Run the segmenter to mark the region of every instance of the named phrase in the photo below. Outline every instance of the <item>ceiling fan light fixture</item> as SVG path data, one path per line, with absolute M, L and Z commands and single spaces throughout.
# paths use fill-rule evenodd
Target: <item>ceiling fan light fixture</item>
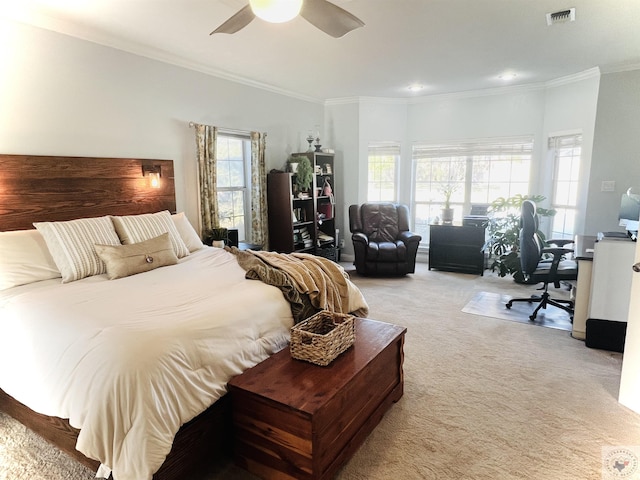
M 517 75 L 515 72 L 505 72 L 499 75 L 498 74 L 498 79 L 499 79 L 506 82 L 512 81 L 516 79 Z
M 283 23 L 291 20 L 299 14 L 302 6 L 303 0 L 250 0 L 250 5 L 253 12 L 257 17 L 271 23 Z

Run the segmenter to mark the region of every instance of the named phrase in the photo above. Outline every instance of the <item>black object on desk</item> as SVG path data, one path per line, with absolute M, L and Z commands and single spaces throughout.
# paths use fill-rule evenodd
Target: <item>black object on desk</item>
M 431 224 L 430 229 L 429 254 L 429 271 L 433 268 L 446 271 L 473 273 L 483 275 L 485 256 L 482 250 L 485 242 L 485 226 L 474 226 L 443 224 Z

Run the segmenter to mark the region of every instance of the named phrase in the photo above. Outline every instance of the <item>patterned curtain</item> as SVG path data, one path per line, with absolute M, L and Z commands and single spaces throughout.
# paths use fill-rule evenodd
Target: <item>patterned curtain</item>
M 268 217 L 266 193 L 266 164 L 265 160 L 266 140 L 266 133 L 250 132 L 251 144 L 251 236 L 252 234 L 251 242 L 261 245 L 264 250 L 269 250 L 268 225 Z
M 199 182 L 199 202 L 201 218 L 201 224 L 202 234 L 208 230 L 219 226 L 218 219 L 217 182 L 216 150 L 217 128 L 213 126 L 205 125 L 195 124 L 197 148 L 198 176 Z

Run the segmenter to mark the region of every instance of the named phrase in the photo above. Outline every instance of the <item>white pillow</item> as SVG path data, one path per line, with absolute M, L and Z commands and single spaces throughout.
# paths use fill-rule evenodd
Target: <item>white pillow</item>
M 50 253 L 43 237 L 36 229 L 0 232 L 0 291 L 17 286 L 54 278 L 60 278 L 61 274 Z
M 180 212 L 171 216 L 172 219 L 180 236 L 191 253 L 204 247 L 204 245 L 201 239 L 189 221 L 184 212 Z
M 171 218 L 169 211 L 157 212 L 159 213 L 124 216 L 113 216 L 111 217 L 117 233 L 122 243 L 126 245 L 140 242 L 154 238 L 164 233 L 168 233 L 176 256 L 179 258 L 189 255 L 189 250 L 180 236 Z
M 109 217 L 99 217 L 60 222 L 37 222 L 33 224 L 43 236 L 50 252 L 62 276 L 62 282 L 66 283 L 94 275 L 106 273 L 106 266 L 96 253 L 94 244 L 120 245 L 120 240 Z

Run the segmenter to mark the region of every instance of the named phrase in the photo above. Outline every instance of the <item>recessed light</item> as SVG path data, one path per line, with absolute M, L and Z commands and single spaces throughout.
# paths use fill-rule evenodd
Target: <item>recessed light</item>
M 425 88 L 424 85 L 419 84 L 415 83 L 417 84 L 412 84 L 407 87 L 408 90 L 412 92 L 418 92 L 424 89 Z
M 508 72 L 501 74 L 497 77 L 501 80 L 506 81 L 510 81 L 514 80 L 517 76 L 517 74 L 512 72 Z

